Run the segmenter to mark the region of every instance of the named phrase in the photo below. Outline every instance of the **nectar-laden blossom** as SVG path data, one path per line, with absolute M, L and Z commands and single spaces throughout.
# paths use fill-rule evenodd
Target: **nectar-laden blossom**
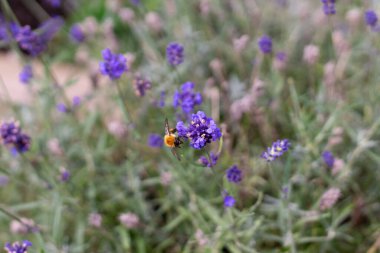
M 167 46 L 166 50 L 166 54 L 168 63 L 173 66 L 176 66 L 182 63 L 184 59 L 184 49 L 182 45 L 176 42 L 172 42 Z
M 228 181 L 233 183 L 237 183 L 241 182 L 242 178 L 242 171 L 235 165 L 234 165 L 226 171 L 226 176 Z
M 21 242 L 23 243 L 17 242 L 12 243 L 14 244 L 6 243 L 4 249 L 9 253 L 27 253 L 28 248 L 32 246 L 32 243 L 29 241 L 25 240 Z
M 214 152 L 210 152 L 209 157 L 209 158 L 205 156 L 201 156 L 200 159 L 200 161 L 203 166 L 211 168 L 215 166 L 219 157 L 218 155 L 213 153 Z
M 335 4 L 335 0 L 321 0 L 321 1 L 323 5 L 323 11 L 325 15 L 331 15 L 336 14 Z
M 163 145 L 163 139 L 161 135 L 157 134 L 150 134 L 148 138 L 148 144 L 150 147 L 157 148 L 161 148 Z
M 135 94 L 140 97 L 145 96 L 146 91 L 150 89 L 152 85 L 150 81 L 150 80 L 147 79 L 143 77 L 139 74 L 136 74 L 134 79 L 133 81 L 133 85 L 135 90 Z
M 371 27 L 373 28 L 374 27 L 377 25 L 378 19 L 377 14 L 372 10 L 368 10 L 365 12 L 365 16 L 364 16 L 366 24 Z
M 126 58 L 121 54 L 113 54 L 110 49 L 107 48 L 102 51 L 102 54 L 104 61 L 99 63 L 100 71 L 103 75 L 108 76 L 109 76 L 111 80 L 115 80 L 120 78 L 121 77 L 123 73 L 127 71 Z
M 231 196 L 227 194 L 224 196 L 223 203 L 224 201 L 224 206 L 227 207 L 232 207 L 234 206 L 236 201 L 233 196 Z
M 333 168 L 335 160 L 335 159 L 331 152 L 327 151 L 325 151 L 322 153 L 322 157 L 324 161 L 327 166 L 327 167 L 332 168 Z
M 258 42 L 258 45 L 260 49 L 263 54 L 270 54 L 272 51 L 272 40 L 269 36 L 265 35 L 261 37 Z
M 179 91 L 175 91 L 173 98 L 173 106 L 177 108 L 177 107 L 181 106 L 182 110 L 186 115 L 190 113 L 194 110 L 195 105 L 200 105 L 202 102 L 202 97 L 200 93 L 198 92 L 194 92 L 194 90 L 195 84 L 191 82 L 187 82 L 183 84 L 182 83 L 181 90 Z
M 70 37 L 74 42 L 79 43 L 83 42 L 86 39 L 85 34 L 80 25 L 76 24 L 74 24 L 70 29 L 70 33 L 69 31 Z
M 273 143 L 271 147 L 268 147 L 267 151 L 263 152 L 261 156 L 261 157 L 269 162 L 273 161 L 284 154 L 289 148 L 291 144 L 290 143 L 287 139 L 283 139 L 285 140 L 277 140 L 277 141 Z
M 33 77 L 32 67 L 29 65 L 25 65 L 19 75 L 19 80 L 24 84 L 29 84 L 30 81 Z
M 328 190 L 322 195 L 319 206 L 320 210 L 324 210 L 329 209 L 334 206 L 337 201 L 341 195 L 341 193 L 340 189 L 336 188 L 332 188 Z
M 199 111 L 195 114 L 192 114 L 189 126 L 187 128 L 182 121 L 177 122 L 176 128 L 179 136 L 189 140 L 190 142 L 190 146 L 196 149 L 201 149 L 207 145 L 207 144 L 220 139 L 222 135 L 220 130 L 217 126 L 213 119 L 206 116 L 206 115 L 203 111 Z

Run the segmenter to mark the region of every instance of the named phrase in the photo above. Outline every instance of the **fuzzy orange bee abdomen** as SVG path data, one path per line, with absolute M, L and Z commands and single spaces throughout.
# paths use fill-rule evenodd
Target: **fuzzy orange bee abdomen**
M 165 135 L 164 140 L 165 145 L 172 148 L 173 147 L 175 146 L 175 139 L 176 139 L 174 135 Z

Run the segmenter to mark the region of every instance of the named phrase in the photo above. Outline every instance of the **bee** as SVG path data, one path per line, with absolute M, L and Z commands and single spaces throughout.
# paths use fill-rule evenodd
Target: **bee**
M 167 117 L 165 120 L 165 131 L 164 142 L 167 147 L 171 148 L 171 151 L 175 157 L 179 160 L 180 160 L 180 158 L 175 149 L 182 147 L 179 145 L 183 144 L 183 139 L 182 141 L 181 137 L 176 136 L 175 133 L 178 131 L 174 128 L 170 128 L 169 125 Z

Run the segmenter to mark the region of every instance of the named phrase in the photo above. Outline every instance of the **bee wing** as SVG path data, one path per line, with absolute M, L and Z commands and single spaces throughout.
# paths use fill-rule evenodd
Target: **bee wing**
M 168 120 L 169 119 L 165 118 L 165 135 L 170 135 L 170 132 Z
M 180 161 L 181 160 L 178 154 L 175 149 L 176 148 L 171 148 L 171 151 L 174 156 Z

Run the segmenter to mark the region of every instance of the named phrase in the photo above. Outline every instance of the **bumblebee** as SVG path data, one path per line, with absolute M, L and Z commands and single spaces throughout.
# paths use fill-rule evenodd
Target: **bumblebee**
M 167 118 L 165 120 L 165 132 L 164 141 L 165 145 L 171 149 L 171 151 L 175 157 L 179 160 L 180 160 L 180 158 L 177 153 L 175 149 L 182 147 L 179 145 L 183 144 L 183 142 L 181 138 L 175 135 L 175 133 L 178 131 L 174 128 L 170 128 L 169 125 Z

